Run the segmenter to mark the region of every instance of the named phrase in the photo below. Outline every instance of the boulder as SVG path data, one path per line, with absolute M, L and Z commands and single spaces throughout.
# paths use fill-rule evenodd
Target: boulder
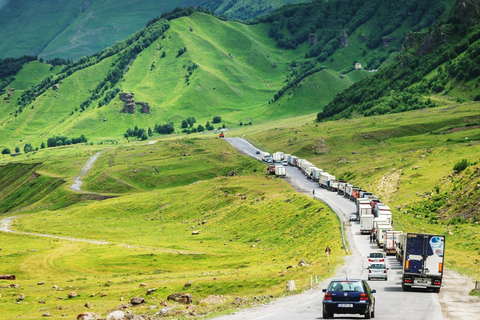
M 184 290 L 187 288 L 191 287 L 192 283 L 190 282 L 188 282 L 184 284 Z
M 38 303 L 40 303 L 44 304 L 47 302 L 43 299 L 39 300 Z
M 138 286 L 141 287 L 146 287 L 149 286 L 145 283 L 142 283 Z
M 51 317 L 52 316 L 48 311 L 43 314 L 42 313 L 42 317 Z
M 106 320 L 126 320 L 127 318 L 126 314 L 122 311 L 117 310 L 110 313 L 106 316 Z
M 156 288 L 151 288 L 147 290 L 147 295 L 149 295 L 156 291 Z
M 24 294 L 20 294 L 17 298 L 17 300 L 16 298 L 17 302 L 22 301 L 25 299 L 25 295 Z
M 132 298 L 130 301 L 132 305 L 138 305 L 144 303 L 145 299 L 144 301 L 144 298 L 140 297 L 137 296 L 137 297 Z
M 167 300 L 172 300 L 176 302 L 187 304 L 189 304 L 193 302 L 193 297 L 191 294 L 183 293 L 173 293 L 167 297 Z
M 192 230 L 192 235 L 199 235 L 200 231 L 198 230 L 194 230 L 193 232 Z
M 43 285 L 46 283 L 43 281 L 41 281 L 36 284 L 38 285 Z
M 73 292 L 68 293 L 68 298 L 72 298 L 77 296 L 77 293 L 72 291 Z

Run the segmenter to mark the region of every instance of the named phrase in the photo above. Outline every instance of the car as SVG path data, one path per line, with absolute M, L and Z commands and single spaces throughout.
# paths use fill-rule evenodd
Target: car
M 357 214 L 353 213 L 352 213 L 349 218 L 350 221 L 357 221 L 358 219 L 358 218 Z
M 386 282 L 388 279 L 387 271 L 388 269 L 384 263 L 373 263 L 375 264 L 371 264 L 368 268 L 368 280 L 372 280 L 370 279 L 375 278 L 384 279 Z
M 258 150 L 256 150 L 256 154 L 260 154 L 260 151 Z
M 283 160 L 282 163 L 283 166 L 288 166 L 288 161 L 287 160 Z
M 361 279 L 347 279 L 345 280 L 332 280 L 327 289 L 321 290 L 325 293 L 322 304 L 322 311 L 323 319 L 333 318 L 335 314 L 359 314 L 364 315 L 367 320 L 375 316 L 375 298 L 373 294 L 376 293 L 376 290 L 372 290 L 367 282 Z
M 367 256 L 367 260 L 370 264 L 375 263 L 384 263 L 385 261 L 385 256 L 383 253 L 377 252 L 372 252 Z

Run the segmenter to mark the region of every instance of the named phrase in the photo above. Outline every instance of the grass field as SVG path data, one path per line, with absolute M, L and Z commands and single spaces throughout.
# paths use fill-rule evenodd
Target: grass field
M 1 252 L 0 269 L 16 275 L 19 288 L 4 287 L 0 298 L 6 318 L 13 318 L 21 314 L 24 319 L 38 319 L 46 311 L 57 318 L 66 313 L 70 318 L 87 309 L 83 305 L 89 301 L 92 311 L 103 315 L 122 303 L 119 298 L 129 299 L 138 295 L 148 298 L 146 305 L 157 305 L 171 293 L 187 291 L 193 295 L 195 302 L 210 295 L 223 296 L 223 303 L 216 305 L 197 305 L 197 311 L 210 316 L 257 302 L 252 296 L 258 296 L 260 301 L 284 294 L 286 281 L 294 279 L 299 290 L 310 286 L 310 277 L 316 275 L 324 278 L 330 275 L 322 248 L 328 245 L 336 252 L 331 258 L 332 270 L 343 261 L 338 220 L 326 205 L 297 193 L 284 180 L 265 175 L 263 164 L 239 154 L 222 139 L 168 139 L 152 144 L 111 145 L 107 147 L 87 176 L 84 187 L 86 191 L 100 191 L 118 196 L 101 200 L 73 195 L 67 188 L 86 160 L 100 146 L 79 146 L 57 149 L 58 154 L 43 155 L 45 161 L 38 163 L 43 151 L 36 154 L 35 165 L 9 164 L 3 170 L 11 170 L 12 174 L 28 178 L 33 170 L 46 178 L 59 176 L 68 181 L 47 195 L 40 195 L 19 212 L 9 214 L 17 216 L 12 228 L 20 231 L 109 242 L 105 244 L 78 242 L 16 234 L 0 233 Z M 155 313 L 143 307 L 131 309 L 136 313 Z M 42 191 L 41 185 L 31 184 L 32 192 Z M 237 296 L 245 300 L 237 306 L 231 304 Z M 306 267 L 296 266 L 302 258 L 308 262 Z M 16 298 L 23 292 L 25 299 L 17 305 Z M 79 296 L 68 299 L 66 294 L 75 291 Z M 154 294 L 147 296 L 146 289 L 156 287 Z M 185 282 L 192 282 L 191 288 L 183 290 Z M 6 286 L 13 282 L 1 280 L 0 285 Z M 139 287 L 140 283 L 148 283 L 148 288 Z M 185 308 L 168 302 L 178 310 Z M 124 189 L 123 180 L 132 188 Z M 228 176 L 228 172 L 235 172 L 236 176 Z M 43 280 L 45 285 L 36 285 Z

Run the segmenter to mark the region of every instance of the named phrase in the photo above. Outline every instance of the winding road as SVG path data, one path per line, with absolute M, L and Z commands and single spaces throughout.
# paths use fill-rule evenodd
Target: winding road
M 312 320 L 321 319 L 322 309 L 321 303 L 323 296 L 321 289 L 326 287 L 333 278 L 359 278 L 366 279 L 366 255 L 371 252 L 382 252 L 375 244 L 371 244 L 368 237 L 360 234 L 360 227 L 358 222 L 349 223 L 348 218 L 356 209 L 354 203 L 342 196 L 319 187 L 317 183 L 307 180 L 300 170 L 294 167 L 286 166 L 287 175 L 286 180 L 297 190 L 310 196 L 315 192 L 315 198 L 327 203 L 344 222 L 348 244 L 351 254 L 345 258 L 345 264 L 336 272 L 335 276 L 321 283 L 315 288 L 300 294 L 279 299 L 269 304 L 249 309 L 245 309 L 231 315 L 215 318 L 219 320 L 272 320 L 293 319 Z M 370 286 L 377 290 L 375 315 L 377 319 L 392 319 L 427 320 L 450 319 L 479 319 L 480 299 L 468 295 L 469 291 L 473 289 L 474 285 L 471 279 L 449 270 L 445 270 L 443 287 L 440 294 L 420 289 L 407 292 L 403 292 L 401 286 L 401 264 L 393 257 L 389 256 L 386 263 L 389 268 L 388 281 L 370 281 Z M 257 148 L 244 139 L 238 138 L 226 138 L 225 140 L 242 153 L 260 160 L 260 155 L 256 154 Z M 338 315 L 334 318 L 355 319 L 361 316 L 349 315 Z

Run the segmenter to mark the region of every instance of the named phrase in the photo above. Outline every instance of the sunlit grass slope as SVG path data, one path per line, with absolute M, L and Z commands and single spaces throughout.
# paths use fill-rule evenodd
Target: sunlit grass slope
M 122 193 L 122 184 L 101 178 L 103 172 L 119 180 L 128 180 L 132 193 L 115 198 L 80 202 L 63 208 L 41 207 L 45 200 L 16 219 L 12 228 L 20 231 L 104 241 L 110 244 L 76 242 L 24 235 L 0 233 L 2 248 L 1 270 L 16 275 L 19 288 L 3 288 L 0 300 L 4 317 L 13 318 L 20 314 L 27 319 L 38 319 L 46 310 L 56 318 L 65 312 L 70 318 L 85 310 L 84 303 L 90 302 L 90 310 L 103 315 L 120 304 L 121 296 L 127 301 L 137 295 L 147 298 L 147 305 L 157 304 L 173 292 L 187 291 L 193 295 L 195 303 L 209 295 L 223 295 L 224 302 L 218 306 L 196 305 L 200 313 L 230 311 L 235 297 L 276 296 L 283 294 L 286 280 L 295 279 L 299 288 L 309 287 L 311 275 L 329 276 L 326 259 L 321 248 L 332 247 L 331 265 L 337 266 L 341 263 L 343 254 L 337 218 L 326 205 L 298 193 L 282 179 L 265 175 L 264 165 L 253 159 L 236 153 L 225 141 L 218 139 L 183 139 L 171 141 L 160 141 L 155 144 L 132 144 L 128 148 L 115 146 L 104 151 L 89 175 L 85 187 L 93 189 L 105 185 L 115 192 Z M 81 161 L 64 154 L 66 148 L 57 149 L 59 163 L 54 163 L 54 154 L 45 155 L 45 161 L 39 168 L 53 176 L 65 172 L 68 177 L 85 157 L 88 146 L 70 147 L 81 156 Z M 134 313 L 155 313 L 144 308 L 131 308 Z M 15 299 L 21 292 L 27 297 L 18 305 Z M 154 287 L 158 289 L 151 295 L 146 296 L 146 289 Z M 309 266 L 297 267 L 300 259 L 305 259 Z M 67 300 L 66 294 L 73 291 L 79 295 Z M 174 171 L 158 179 L 156 175 L 170 170 Z M 193 286 L 184 290 L 183 285 L 189 281 Z M 148 288 L 140 288 L 139 283 L 148 283 Z M 39 311 L 39 299 L 46 301 Z M 238 175 L 227 176 L 230 169 Z M 173 306 L 178 310 L 184 310 L 184 306 Z M 168 175 L 182 177 L 173 180 Z M 1 285 L 12 283 L 2 280 Z M 36 285 L 43 280 L 46 285 Z M 176 163 L 180 168 L 171 169 Z
M 453 105 L 398 114 L 317 123 L 313 122 L 314 116 L 309 120 L 305 117 L 293 118 L 288 121 L 278 121 L 264 131 L 254 127 L 246 128 L 239 132 L 262 148 L 272 152 L 280 150 L 307 159 L 325 171 L 373 193 L 387 203 L 394 211 L 395 229 L 407 231 L 440 232 L 446 234 L 452 246 L 447 261 L 447 266 L 478 276 L 480 275 L 474 259 L 468 258 L 479 253 L 478 234 L 480 230 L 478 223 L 451 221 L 456 215 L 452 213 L 445 219 L 431 219 L 442 216 L 442 212 L 433 209 L 427 215 L 410 210 L 405 213 L 407 206 L 428 199 L 437 186 L 441 187 L 453 173 L 453 166 L 462 159 L 466 159 L 470 162 L 478 162 L 478 155 L 480 151 L 480 130 L 477 125 L 480 120 L 480 104 Z M 468 248 L 460 234 L 470 239 Z M 476 203 L 467 204 L 473 209 Z M 449 236 L 449 229 L 456 230 Z M 457 188 L 467 188 L 458 184 Z

